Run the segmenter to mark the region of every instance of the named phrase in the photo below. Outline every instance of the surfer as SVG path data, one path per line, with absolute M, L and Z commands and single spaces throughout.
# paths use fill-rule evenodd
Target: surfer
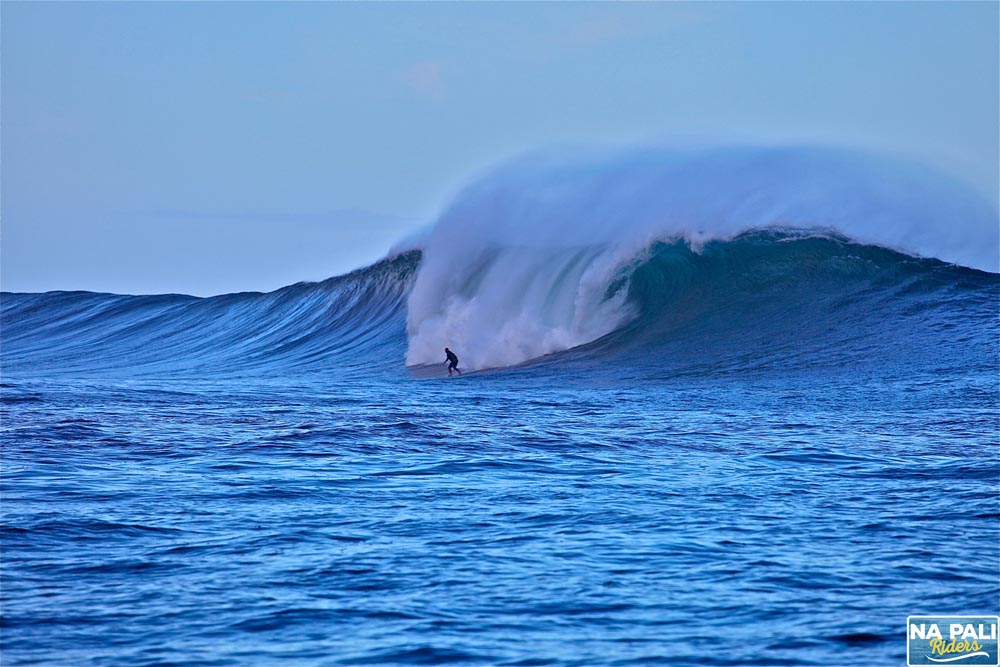
M 447 357 L 446 362 L 449 364 L 448 369 L 449 376 L 452 376 L 452 370 L 457 371 L 461 376 L 461 372 L 458 368 L 458 357 L 450 349 L 446 347 L 445 349 L 446 357 Z

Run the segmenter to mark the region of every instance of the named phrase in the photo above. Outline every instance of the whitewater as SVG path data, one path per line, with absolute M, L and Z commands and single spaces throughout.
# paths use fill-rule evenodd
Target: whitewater
M 905 659 L 904 617 L 919 613 L 991 614 L 1000 598 L 998 486 L 1000 227 L 994 207 L 938 169 L 877 155 L 826 147 L 551 149 L 520 156 L 472 179 L 428 228 L 371 266 L 320 282 L 211 297 L 56 292 L 0 295 L 2 398 L 2 653 L 4 665 L 459 664 L 510 665 L 889 665 Z M 464 375 L 447 378 L 445 346 L 457 352 Z

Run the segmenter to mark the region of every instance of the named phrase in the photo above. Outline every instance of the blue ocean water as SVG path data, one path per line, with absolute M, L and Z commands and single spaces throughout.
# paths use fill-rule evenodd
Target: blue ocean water
M 917 614 L 995 614 L 1000 604 L 1000 464 L 998 460 L 1000 275 L 887 249 L 828 229 L 770 226 L 721 237 L 657 236 L 624 254 L 593 237 L 580 246 L 529 246 L 497 240 L 466 253 L 478 238 L 444 235 L 464 253 L 448 258 L 436 240 L 345 276 L 262 294 L 129 296 L 76 292 L 2 295 L 2 527 L 0 656 L 3 665 L 519 665 L 903 665 L 905 617 Z M 440 342 L 450 342 L 466 372 L 449 379 Z M 589 199 L 574 211 L 608 212 Z M 510 203 L 489 192 L 490 211 Z

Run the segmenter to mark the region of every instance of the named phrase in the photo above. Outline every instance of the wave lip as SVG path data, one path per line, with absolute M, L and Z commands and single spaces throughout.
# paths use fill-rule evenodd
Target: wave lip
M 755 229 L 807 230 L 995 272 L 999 268 L 996 212 L 946 175 L 898 161 L 834 149 L 746 148 L 698 150 L 655 149 L 609 153 L 535 154 L 502 166 L 465 190 L 440 218 L 424 243 L 424 257 L 408 302 L 408 365 L 439 362 L 446 345 L 464 351 L 463 363 L 473 368 L 508 366 L 597 340 L 637 318 L 636 303 L 627 296 L 631 270 L 648 256 L 654 244 L 680 242 L 697 254 L 711 241 L 729 241 Z

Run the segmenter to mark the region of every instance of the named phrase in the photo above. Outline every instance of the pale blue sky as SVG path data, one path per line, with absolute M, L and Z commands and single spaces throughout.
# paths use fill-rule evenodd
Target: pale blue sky
M 0 4 L 2 75 L 2 289 L 14 291 L 61 289 L 209 294 L 248 289 L 272 289 L 298 280 L 319 279 L 368 264 L 410 229 L 429 222 L 461 185 L 487 166 L 519 152 L 557 143 L 608 144 L 689 140 L 752 142 L 791 141 L 856 146 L 915 158 L 953 173 L 998 205 L 998 3 L 407 3 L 4 3 Z

